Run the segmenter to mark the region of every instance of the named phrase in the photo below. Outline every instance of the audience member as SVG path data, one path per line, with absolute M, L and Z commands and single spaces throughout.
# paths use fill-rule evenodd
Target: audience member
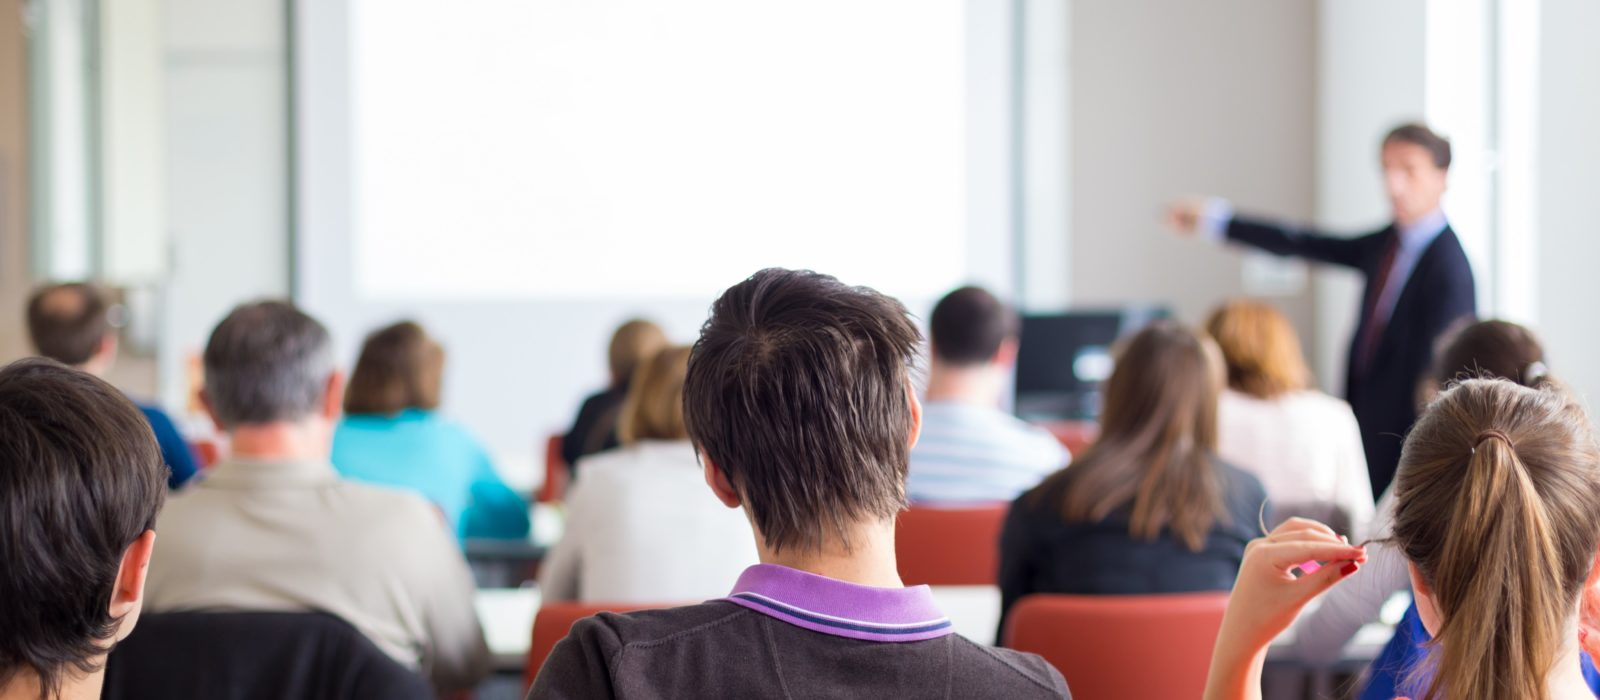
M 1374 540 L 1368 551 L 1370 559 L 1361 578 L 1331 591 L 1318 606 L 1296 622 L 1293 641 L 1276 653 L 1316 663 L 1330 663 L 1338 659 L 1345 646 L 1363 626 L 1378 619 L 1383 604 L 1396 593 L 1408 590 L 1409 582 L 1402 552 L 1390 545 L 1395 502 L 1393 488 L 1381 497 L 1367 536 Z M 1452 382 L 1471 377 L 1495 377 L 1509 379 L 1530 388 L 1543 388 L 1554 383 L 1545 365 L 1542 345 L 1529 329 L 1504 321 L 1483 321 L 1470 324 L 1444 337 L 1429 376 L 1434 388 L 1425 393 L 1428 400 Z
M 933 309 L 930 321 L 931 360 L 924 405 L 922 435 L 910 455 L 909 498 L 914 503 L 955 504 L 978 502 L 1008 502 L 1069 462 L 1072 456 L 1050 433 L 999 410 L 1002 394 L 1011 378 L 1017 347 L 1017 320 L 1014 314 L 989 292 L 977 287 L 962 287 L 945 296 Z
M 29 359 L 0 368 L 0 523 L 0 663 L 0 698 L 7 700 L 71 700 L 100 697 L 105 659 L 111 647 L 134 630 L 144 599 L 145 575 L 156 537 L 152 529 L 165 494 L 166 469 L 145 419 L 119 391 L 99 379 L 48 360 Z
M 28 302 L 27 323 L 33 345 L 39 354 L 103 378 L 114 362 L 118 351 L 117 335 L 110 319 L 111 306 L 101 290 L 89 284 L 73 283 L 46 286 L 36 290 Z M 199 469 L 195 454 L 169 415 L 155 404 L 135 402 L 153 431 L 168 471 L 166 478 L 169 488 L 177 489 L 195 476 Z
M 1594 566 L 1600 541 L 1600 457 L 1590 420 L 1580 405 L 1560 388 L 1531 389 L 1502 379 L 1470 379 L 1446 391 L 1425 410 L 1405 442 L 1394 488 L 1393 546 L 1403 554 L 1420 621 L 1432 638 L 1428 667 L 1412 696 L 1423 698 L 1593 698 L 1581 672 L 1578 619 L 1581 592 Z M 1310 600 L 1348 577 L 1354 586 L 1369 554 L 1314 521 L 1292 520 L 1250 546 L 1216 643 L 1206 697 L 1211 700 L 1260 697 L 1259 678 L 1267 647 Z M 1319 570 L 1296 577 L 1292 572 L 1309 561 L 1322 564 Z
M 908 454 L 918 435 L 922 414 L 909 374 L 920 336 L 899 302 L 866 288 L 851 287 L 817 273 L 767 269 L 727 290 L 714 304 L 689 360 L 683 415 L 710 489 L 729 507 L 743 507 L 753 526 L 761 563 L 745 571 L 726 598 L 698 605 L 623 615 L 603 614 L 580 621 L 554 650 L 536 680 L 531 698 L 666 697 L 1066 697 L 1063 677 L 1036 656 L 985 648 L 955 634 L 926 586 L 903 588 L 893 557 L 896 515 L 904 508 Z
M 619 443 L 616 433 L 617 415 L 628 392 L 628 383 L 638 365 L 668 345 L 666 335 L 654 322 L 634 318 L 624 323 L 615 331 L 609 344 L 608 357 L 611 379 L 609 386 L 585 399 L 571 427 L 562 440 L 562 455 L 570 470 L 575 469 L 578 462 L 584 456 L 616 447 Z
M 501 480 L 487 451 L 464 427 L 437 414 L 441 393 L 445 351 L 417 323 L 406 321 L 380 329 L 366 337 L 344 398 L 344 416 L 334 434 L 332 460 L 340 475 L 352 480 L 398 487 L 419 493 L 441 509 L 459 538 L 525 538 L 529 530 L 528 504 Z
M 163 546 L 149 566 L 148 606 L 153 610 L 326 611 L 347 620 L 397 660 L 424 673 L 441 692 L 470 687 L 486 673 L 489 657 L 473 604 L 474 589 L 470 573 L 436 508 L 414 494 L 339 479 L 328 459 L 343 388 L 343 377 L 335 368 L 329 335 L 321 324 L 285 302 L 258 302 L 238 307 L 215 328 L 205 349 L 203 402 L 220 429 L 228 433 L 233 452 L 200 483 L 172 498 L 158 520 Z
M 1241 300 L 1225 304 L 1211 315 L 1205 328 L 1220 348 L 1227 372 L 1227 387 L 1222 393 L 1218 411 L 1218 456 L 1260 478 L 1278 519 L 1298 514 L 1330 523 L 1359 540 L 1373 512 L 1373 499 L 1359 429 L 1349 404 L 1310 388 L 1310 375 L 1295 331 L 1286 318 L 1270 304 Z
M 1256 477 L 1224 463 L 1215 456 L 1217 399 L 1224 379 L 1219 353 L 1209 339 L 1174 323 L 1160 322 L 1137 333 L 1117 355 L 1116 365 L 1106 385 L 1099 438 L 1074 465 L 1051 476 L 1014 502 L 1001 533 L 999 583 L 1002 596 L 1002 631 L 1006 614 L 1021 597 L 1033 593 L 1102 594 L 1145 594 L 1227 590 L 1232 584 L 1248 541 L 1256 534 L 1267 496 Z
M 690 347 L 667 348 L 637 368 L 619 416 L 618 433 L 623 446 L 582 459 L 578 479 L 568 493 L 565 534 L 540 567 L 540 589 L 542 601 L 657 602 L 697 602 L 722 595 L 745 568 L 759 563 L 749 523 L 740 512 L 722 506 L 706 488 L 701 465 L 683 422 L 683 391 Z

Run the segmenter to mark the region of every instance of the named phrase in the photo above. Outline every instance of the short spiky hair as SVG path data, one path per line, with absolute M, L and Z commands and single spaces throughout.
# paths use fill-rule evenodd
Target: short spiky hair
M 55 697 L 68 676 L 92 672 L 121 621 L 108 612 L 124 552 L 144 532 L 152 528 L 165 496 L 167 471 L 147 420 L 121 392 L 103 381 L 48 359 L 21 360 L 0 369 L 0 544 L 0 691 L 20 676 L 35 674 L 44 697 Z
M 684 393 L 686 428 L 697 449 L 726 474 L 746 503 L 767 545 L 777 551 L 790 547 L 812 552 L 833 538 L 850 548 L 849 527 L 857 522 L 892 519 L 905 506 L 905 483 L 913 421 L 907 383 L 921 337 L 901 302 L 865 287 L 849 287 L 829 275 L 769 268 L 730 288 L 716 301 L 692 351 Z

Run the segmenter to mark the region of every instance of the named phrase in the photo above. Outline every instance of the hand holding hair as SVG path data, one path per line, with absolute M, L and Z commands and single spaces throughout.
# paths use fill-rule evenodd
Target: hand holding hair
M 1368 559 L 1365 547 L 1352 546 L 1323 523 L 1292 517 L 1265 537 L 1254 540 L 1247 547 L 1214 650 L 1206 695 L 1207 700 L 1231 700 L 1260 697 L 1259 673 L 1271 641 L 1288 628 L 1305 604 L 1354 572 Z M 1296 576 L 1296 568 L 1306 573 Z

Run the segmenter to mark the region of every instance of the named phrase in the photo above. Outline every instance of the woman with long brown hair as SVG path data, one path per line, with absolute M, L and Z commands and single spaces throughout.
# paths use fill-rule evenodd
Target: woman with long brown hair
M 1406 439 L 1394 489 L 1393 545 L 1404 555 L 1422 623 L 1434 640 L 1419 698 L 1425 700 L 1495 698 L 1592 698 L 1581 672 L 1578 627 L 1580 595 L 1593 570 L 1600 541 L 1600 453 L 1590 420 L 1579 403 L 1559 388 L 1530 388 L 1502 379 L 1470 379 L 1444 392 L 1430 405 Z M 1266 648 L 1310 599 L 1359 571 L 1368 557 L 1365 548 L 1351 546 L 1319 523 L 1295 520 L 1251 544 L 1216 644 L 1207 699 L 1260 698 L 1259 674 Z M 1318 571 L 1296 577 L 1293 571 L 1308 561 L 1326 562 Z
M 1254 536 L 1265 495 L 1258 479 L 1220 461 L 1215 455 L 1217 402 L 1223 379 L 1218 352 L 1208 339 L 1181 325 L 1162 322 L 1138 332 L 1119 352 L 1114 370 L 1105 387 L 1099 440 L 1077 461 L 1015 500 L 1003 530 L 999 580 L 1002 596 L 1002 630 L 1005 612 L 1021 597 L 1030 593 L 1137 594 L 1224 590 L 1231 587 L 1247 542 Z

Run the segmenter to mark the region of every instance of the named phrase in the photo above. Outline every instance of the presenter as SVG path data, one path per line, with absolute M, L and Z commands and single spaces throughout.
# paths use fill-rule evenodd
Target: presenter
M 1358 325 L 1350 346 L 1346 377 L 1346 395 L 1359 423 L 1374 497 L 1380 495 L 1393 479 L 1404 436 L 1417 416 L 1415 387 L 1429 366 L 1435 339 L 1459 318 L 1475 315 L 1475 282 L 1469 262 L 1440 205 L 1451 160 L 1450 143 L 1422 124 L 1405 124 L 1390 131 L 1381 143 L 1381 166 L 1393 220 L 1379 231 L 1353 237 L 1338 236 L 1235 214 L 1229 202 L 1216 198 L 1182 201 L 1167 208 L 1167 225 L 1182 234 L 1245 245 L 1277 254 L 1344 266 L 1361 271 L 1366 278 Z

